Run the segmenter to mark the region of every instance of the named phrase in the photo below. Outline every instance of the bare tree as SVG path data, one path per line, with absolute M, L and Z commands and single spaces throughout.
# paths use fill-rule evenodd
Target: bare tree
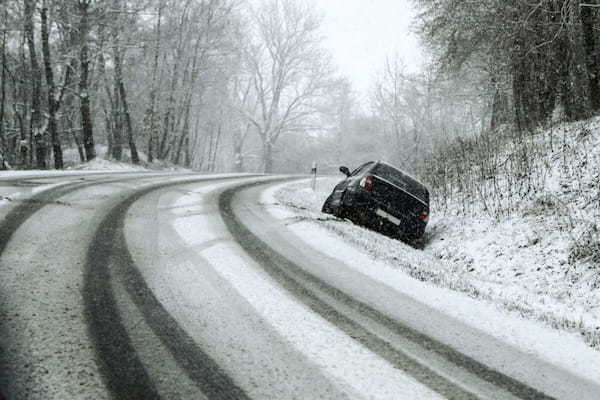
M 220 0 L 210 0 L 202 2 L 195 18 L 200 24 L 191 53 L 191 59 L 185 71 L 183 81 L 185 89 L 183 93 L 183 99 L 176 125 L 179 137 L 172 159 L 178 165 L 183 153 L 185 157 L 185 165 L 189 166 L 191 158 L 189 142 L 192 106 L 193 96 L 200 97 L 204 94 L 206 84 L 198 82 L 201 73 L 207 68 L 208 59 L 212 53 L 218 54 L 223 46 L 222 40 L 231 9 L 231 2 Z
M 332 85 L 329 57 L 322 48 L 319 30 L 321 21 L 308 3 L 289 0 L 267 0 L 257 9 L 252 11 L 252 25 L 255 29 L 249 32 L 244 43 L 239 46 L 243 49 L 243 61 L 252 83 L 253 95 L 259 103 L 256 112 L 250 108 L 241 110 L 257 131 L 263 146 L 264 172 L 273 172 L 273 152 L 275 144 L 282 134 L 307 129 L 306 123 L 309 117 L 319 112 L 320 101 L 327 95 L 327 88 Z
M 157 124 L 156 112 L 157 92 L 160 84 L 159 79 L 159 61 L 161 53 L 162 25 L 163 12 L 165 5 L 163 0 L 159 0 L 157 7 L 157 17 L 155 30 L 154 51 L 154 56 L 152 65 L 150 98 L 144 117 L 145 132 L 148 139 L 147 150 L 148 162 L 152 163 L 154 156 L 155 149 L 157 138 Z
M 33 0 L 25 0 L 25 34 L 29 51 L 32 85 L 31 100 L 32 102 L 30 126 L 35 145 L 36 165 L 38 169 L 46 169 L 46 147 L 42 117 L 41 101 L 42 87 L 41 72 L 37 56 L 34 35 L 34 13 L 37 1 Z
M 482 95 L 495 97 L 492 124 L 496 127 L 502 123 L 513 121 L 520 131 L 530 131 L 549 122 L 556 107 L 563 106 L 567 119 L 574 120 L 588 117 L 594 112 L 600 111 L 600 86 L 598 78 L 600 12 L 597 1 L 569 0 L 542 0 L 531 2 L 511 0 L 486 0 L 476 3 L 453 0 L 413 0 L 423 10 L 420 20 L 423 38 L 430 46 L 437 58 L 441 69 L 445 72 L 455 72 L 465 68 L 480 68 L 488 74 L 488 81 L 496 90 L 488 91 L 489 84 L 481 84 Z M 499 111 L 510 108 L 513 117 L 507 118 Z
M 90 62 L 88 37 L 90 29 L 90 22 L 89 22 L 92 0 L 77 0 L 77 7 L 80 19 L 79 23 L 80 43 L 79 66 L 80 71 L 79 88 L 80 106 L 81 120 L 83 131 L 83 142 L 87 161 L 94 159 L 96 155 L 93 132 L 93 124 L 89 88 Z
M 1 148 L 0 155 L 2 159 L 2 165 L 0 165 L 0 169 L 4 168 L 8 152 L 7 140 L 5 134 L 5 130 L 4 126 L 5 120 L 6 90 L 7 82 L 6 70 L 7 66 L 6 53 L 7 28 L 3 25 L 7 23 L 7 10 L 3 14 L 3 20 L 1 46 L 2 50 L 1 56 L 0 77 L 1 81 L 0 92 L 0 144 Z
M 60 101 L 57 96 L 49 42 L 48 11 L 48 0 L 42 0 L 42 6 L 40 14 L 41 18 L 41 29 L 42 49 L 47 88 L 48 116 L 48 122 L 47 129 L 50 135 L 54 158 L 54 165 L 56 169 L 63 169 L 63 157 L 61 144 L 58 135 L 58 131 L 56 115 L 59 109 Z M 69 71 L 66 76 L 70 76 Z
M 376 81 L 373 97 L 373 104 L 376 111 L 382 119 L 388 122 L 391 129 L 395 152 L 399 153 L 402 149 L 406 139 L 405 136 L 407 130 L 410 117 L 408 110 L 410 106 L 409 101 L 405 97 L 407 94 L 406 85 L 408 78 L 404 70 L 404 65 L 401 59 L 397 58 L 390 60 L 389 57 L 386 61 L 382 76 Z
M 130 150 L 132 163 L 139 164 L 139 157 L 134 137 L 132 121 L 127 98 L 127 94 L 123 80 L 121 53 L 120 40 L 118 32 L 119 24 L 114 24 L 112 34 L 113 56 L 115 76 L 115 85 L 118 91 L 121 104 L 124 116 L 128 143 Z M 120 0 L 114 0 L 113 6 L 117 13 L 117 21 L 122 11 L 122 6 Z
M 249 135 L 252 130 L 253 126 L 249 119 L 245 117 L 246 113 L 250 115 L 254 115 L 258 106 L 258 101 L 252 91 L 252 84 L 251 80 L 245 79 L 243 75 L 238 73 L 232 80 L 230 89 L 231 97 L 229 101 L 231 109 L 235 112 L 232 113 L 233 125 L 233 138 L 232 142 L 233 146 L 233 157 L 234 171 L 239 172 L 243 172 L 245 167 L 244 158 L 244 145 Z M 243 110 L 242 114 L 238 110 Z
M 182 6 L 181 13 L 178 17 L 178 22 L 176 26 L 176 43 L 170 45 L 174 47 L 173 64 L 171 68 L 171 73 L 169 87 L 166 98 L 166 109 L 162 118 L 162 131 L 160 140 L 158 143 L 158 159 L 166 159 L 171 150 L 170 139 L 173 135 L 174 129 L 174 114 L 176 110 L 177 98 L 177 93 L 181 80 L 181 73 L 182 65 L 185 61 L 185 56 L 187 48 L 186 44 L 190 42 L 193 33 L 190 28 L 190 17 L 192 2 L 191 0 L 186 0 Z

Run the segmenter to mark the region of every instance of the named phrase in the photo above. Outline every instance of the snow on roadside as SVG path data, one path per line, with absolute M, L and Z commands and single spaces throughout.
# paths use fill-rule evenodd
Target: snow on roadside
M 77 167 L 63 170 L 8 170 L 0 171 L 0 180 L 39 178 L 42 177 L 51 178 L 55 176 L 84 175 L 111 172 L 140 172 L 149 171 L 145 168 L 123 163 L 119 163 L 97 158 L 90 162 L 78 165 Z M 44 184 L 38 187 L 28 188 L 25 190 L 16 190 L 13 188 L 7 188 L 7 190 L 0 190 L 0 207 L 7 206 L 12 202 L 52 188 L 64 184 L 65 182 L 60 183 L 52 183 Z
M 141 165 L 136 165 L 128 163 L 114 161 L 97 157 L 92 160 L 88 162 L 80 164 L 70 168 L 70 170 L 78 170 L 111 171 L 148 171 L 148 169 Z
M 91 161 L 84 163 L 62 170 L 6 170 L 0 171 L 0 181 L 4 180 L 46 178 L 88 175 L 92 175 L 101 173 L 148 172 L 152 172 L 153 170 L 140 165 L 134 165 L 126 163 L 112 161 L 98 157 Z M 60 183 L 53 183 L 43 184 L 39 186 L 20 190 L 13 188 L 0 188 L 0 207 L 7 206 L 12 202 L 52 188 L 64 184 L 65 182 Z M 181 172 L 189 171 L 184 169 L 176 169 Z M 166 167 L 167 171 L 174 169 Z
M 192 172 L 192 170 L 175 165 L 166 161 L 156 160 L 151 163 L 142 161 L 141 163 L 137 165 L 126 162 L 120 162 L 113 160 L 106 159 L 101 157 L 97 157 L 91 161 L 73 166 L 69 170 L 80 170 L 100 171 L 143 172 L 147 172 L 160 170 L 160 171 L 183 172 Z
M 591 280 L 581 279 L 583 274 L 592 274 L 588 269 L 578 271 L 568 263 L 569 243 L 562 231 L 535 213 L 525 218 L 520 217 L 508 218 L 499 223 L 487 218 L 470 218 L 433 214 L 428 228 L 426 249 L 420 251 L 400 242 L 320 212 L 324 200 L 341 177 L 321 178 L 314 193 L 306 181 L 278 186 L 264 192 L 263 203 L 276 205 L 268 208 L 276 217 L 290 220 L 290 226 L 300 225 L 305 229 L 324 231 L 332 238 L 342 239 L 359 252 L 368 256 L 382 268 L 445 288 L 464 293 L 471 297 L 493 304 L 520 317 L 540 322 L 549 327 L 576 334 L 592 347 L 600 350 L 600 294 Z
M 73 175 L 78 175 L 93 174 L 101 172 L 146 172 L 150 170 L 142 166 L 138 166 L 126 163 L 118 162 L 97 158 L 89 162 L 83 163 L 73 167 L 67 168 L 63 170 L 10 170 L 0 171 L 0 180 L 5 179 L 16 179 L 21 178 L 26 179 L 30 177 L 47 177 Z
M 55 183 L 51 184 L 45 185 L 38 187 L 34 187 L 27 191 L 10 191 L 5 193 L 2 191 L 0 191 L 0 208 L 8 205 L 15 201 L 19 201 L 20 200 L 50 189 L 60 186 L 64 185 L 64 183 Z

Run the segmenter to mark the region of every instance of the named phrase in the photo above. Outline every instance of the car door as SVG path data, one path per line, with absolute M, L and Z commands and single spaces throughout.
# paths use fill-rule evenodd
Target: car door
M 332 194 L 332 205 L 337 208 L 341 203 L 344 194 L 349 187 L 353 187 L 357 185 L 360 179 L 364 172 L 372 166 L 375 162 L 368 162 L 360 166 L 350 173 L 348 177 L 336 185 Z

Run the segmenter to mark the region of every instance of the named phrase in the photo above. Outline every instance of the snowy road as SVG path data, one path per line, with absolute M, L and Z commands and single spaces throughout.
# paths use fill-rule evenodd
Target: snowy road
M 30 176 L 0 180 L 0 391 L 8 399 L 202 399 L 330 399 L 549 398 L 595 399 L 600 391 L 599 385 L 547 363 L 464 324 L 363 273 L 328 253 L 311 247 L 288 229 L 289 221 L 274 218 L 260 201 L 263 190 L 283 178 L 122 173 L 101 175 Z

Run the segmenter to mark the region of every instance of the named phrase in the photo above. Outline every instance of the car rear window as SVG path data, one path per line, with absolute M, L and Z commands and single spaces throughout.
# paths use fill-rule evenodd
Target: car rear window
M 360 166 L 353 171 L 350 176 L 355 176 L 360 174 L 368 168 L 373 165 L 373 162 L 368 162 Z
M 392 167 L 384 164 L 378 164 L 373 171 L 374 174 L 382 178 L 387 180 L 428 204 L 429 204 L 429 193 L 425 186 L 411 177 Z

